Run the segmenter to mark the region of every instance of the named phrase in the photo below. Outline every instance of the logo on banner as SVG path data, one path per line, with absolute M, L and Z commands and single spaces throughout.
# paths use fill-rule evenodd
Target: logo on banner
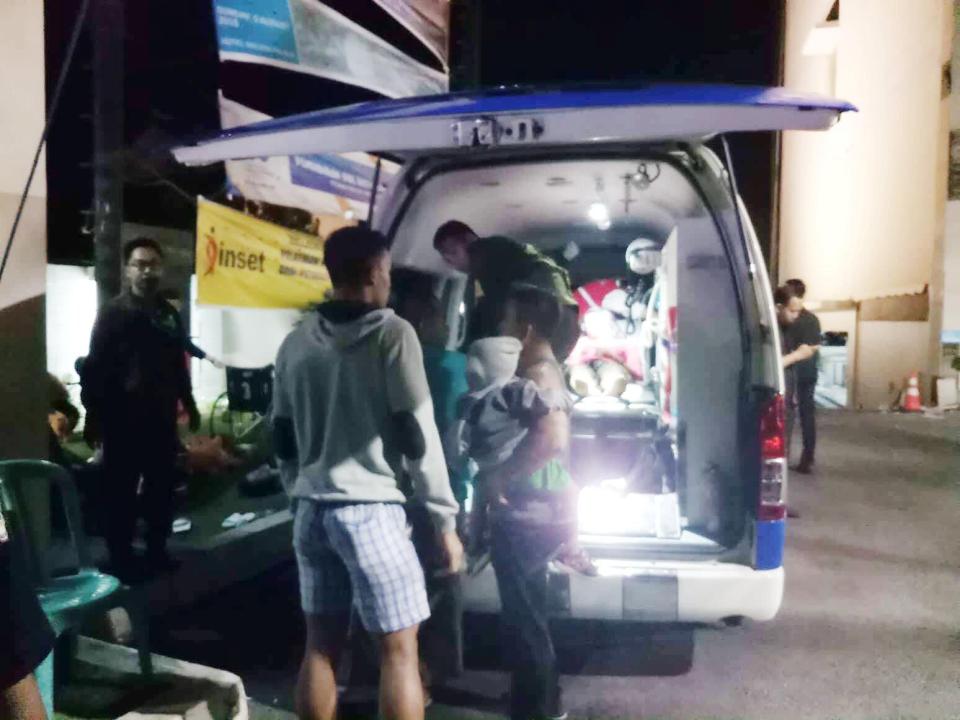
M 210 234 L 205 235 L 206 239 L 206 254 L 207 266 L 203 276 L 211 275 L 215 271 L 217 262 L 218 250 L 218 246 L 215 238 L 213 234 L 215 230 L 211 228 Z
M 229 248 L 222 243 L 218 244 L 215 235 L 216 229 L 212 226 L 209 233 L 204 236 L 206 240 L 206 271 L 202 274 L 206 277 L 213 274 L 218 266 L 222 267 L 263 273 L 265 269 L 266 252 L 246 252 Z

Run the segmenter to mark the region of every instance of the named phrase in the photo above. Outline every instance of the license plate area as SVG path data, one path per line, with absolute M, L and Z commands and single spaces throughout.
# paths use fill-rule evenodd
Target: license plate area
M 653 572 L 624 577 L 622 584 L 623 619 L 643 622 L 672 622 L 678 620 L 678 581 L 675 573 L 667 572 Z

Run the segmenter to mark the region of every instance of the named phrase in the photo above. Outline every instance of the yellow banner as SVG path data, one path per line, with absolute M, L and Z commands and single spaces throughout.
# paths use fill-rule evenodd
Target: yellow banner
M 303 308 L 323 300 L 331 285 L 323 260 L 323 245 L 326 237 L 336 229 L 353 223 L 335 215 L 318 217 L 318 235 L 294 231 L 247 215 L 238 211 L 200 198 L 198 202 L 196 252 L 196 268 L 199 304 L 254 308 Z

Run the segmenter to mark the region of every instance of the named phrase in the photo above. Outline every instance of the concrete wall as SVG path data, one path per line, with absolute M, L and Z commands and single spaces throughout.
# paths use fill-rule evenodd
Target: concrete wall
M 902 332 L 860 332 L 854 394 L 864 407 L 875 407 L 885 400 L 886 375 L 905 375 L 912 370 L 933 371 L 940 365 L 937 338 L 942 308 L 947 106 L 941 95 L 941 68 L 951 55 L 952 11 L 950 0 L 842 0 L 836 56 L 803 56 L 803 45 L 814 26 L 825 19 L 833 0 L 788 0 L 784 83 L 791 88 L 834 94 L 856 103 L 861 112 L 845 116 L 835 128 L 824 134 L 786 133 L 783 144 L 781 202 L 780 278 L 804 277 L 812 300 L 860 299 L 917 291 L 930 284 L 931 304 L 930 322 Z M 863 361 L 880 353 L 890 356 L 893 366 L 881 368 Z M 919 367 L 914 344 L 920 342 Z M 846 329 L 824 325 L 825 331 Z M 866 377 L 878 371 L 885 377 Z
M 191 333 L 196 343 L 207 352 L 231 366 L 253 368 L 274 364 L 281 342 L 293 328 L 301 315 L 299 311 L 287 310 L 230 309 L 194 305 L 191 317 Z M 225 374 L 207 362 L 194 360 L 192 364 L 192 376 L 195 397 L 201 405 L 212 402 L 226 389 Z
M 0 281 L 0 458 L 25 457 L 46 457 L 46 431 L 47 389 L 45 381 L 44 306 L 46 252 L 46 183 L 42 156 L 4 275 Z M 45 117 L 43 3 L 36 0 L 4 0 L 0 5 L 0 27 L 17 30 L 4 33 L 4 42 L 0 44 L 0 96 L 6 98 L 5 110 L 0 113 L 0 204 L 0 254 L 5 247 Z
M 859 337 L 860 345 L 857 363 L 859 370 L 856 401 L 864 410 L 875 410 L 881 407 L 887 407 L 896 400 L 901 389 L 904 375 L 908 372 L 921 371 L 926 362 L 927 351 L 926 340 L 929 334 L 928 322 L 894 322 L 870 321 L 859 323 Z M 926 402 L 929 390 L 928 383 L 924 381 L 922 391 Z

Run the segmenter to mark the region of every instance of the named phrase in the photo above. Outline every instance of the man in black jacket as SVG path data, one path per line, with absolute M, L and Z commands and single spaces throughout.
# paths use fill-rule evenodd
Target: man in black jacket
M 175 565 L 167 553 L 166 544 L 171 529 L 177 453 L 181 450 L 177 429 L 178 401 L 188 410 L 192 430 L 199 427 L 200 417 L 193 398 L 190 379 L 184 359 L 184 329 L 175 309 L 158 295 L 163 268 L 163 251 L 155 239 L 141 238 L 125 244 L 123 255 L 128 289 L 101 309 L 91 337 L 90 352 L 83 366 L 82 399 L 87 411 L 85 435 L 91 441 L 101 440 L 103 445 L 105 533 L 114 570 L 127 578 L 137 574 L 132 548 L 137 512 L 138 484 L 143 477 L 143 511 L 147 524 L 147 559 L 154 570 L 171 570 Z
M 808 474 L 813 470 L 815 458 L 816 434 L 815 409 L 815 390 L 818 379 L 818 352 L 810 358 L 795 364 L 795 382 L 793 396 L 787 398 L 789 413 L 799 412 L 803 448 L 800 462 L 794 469 L 797 473 Z M 803 308 L 795 322 L 789 326 L 788 339 L 790 346 L 795 348 L 805 344 L 814 347 L 821 345 L 821 325 L 816 315 Z M 806 289 L 805 283 L 799 279 L 790 279 L 785 283 L 802 302 L 804 298 Z

